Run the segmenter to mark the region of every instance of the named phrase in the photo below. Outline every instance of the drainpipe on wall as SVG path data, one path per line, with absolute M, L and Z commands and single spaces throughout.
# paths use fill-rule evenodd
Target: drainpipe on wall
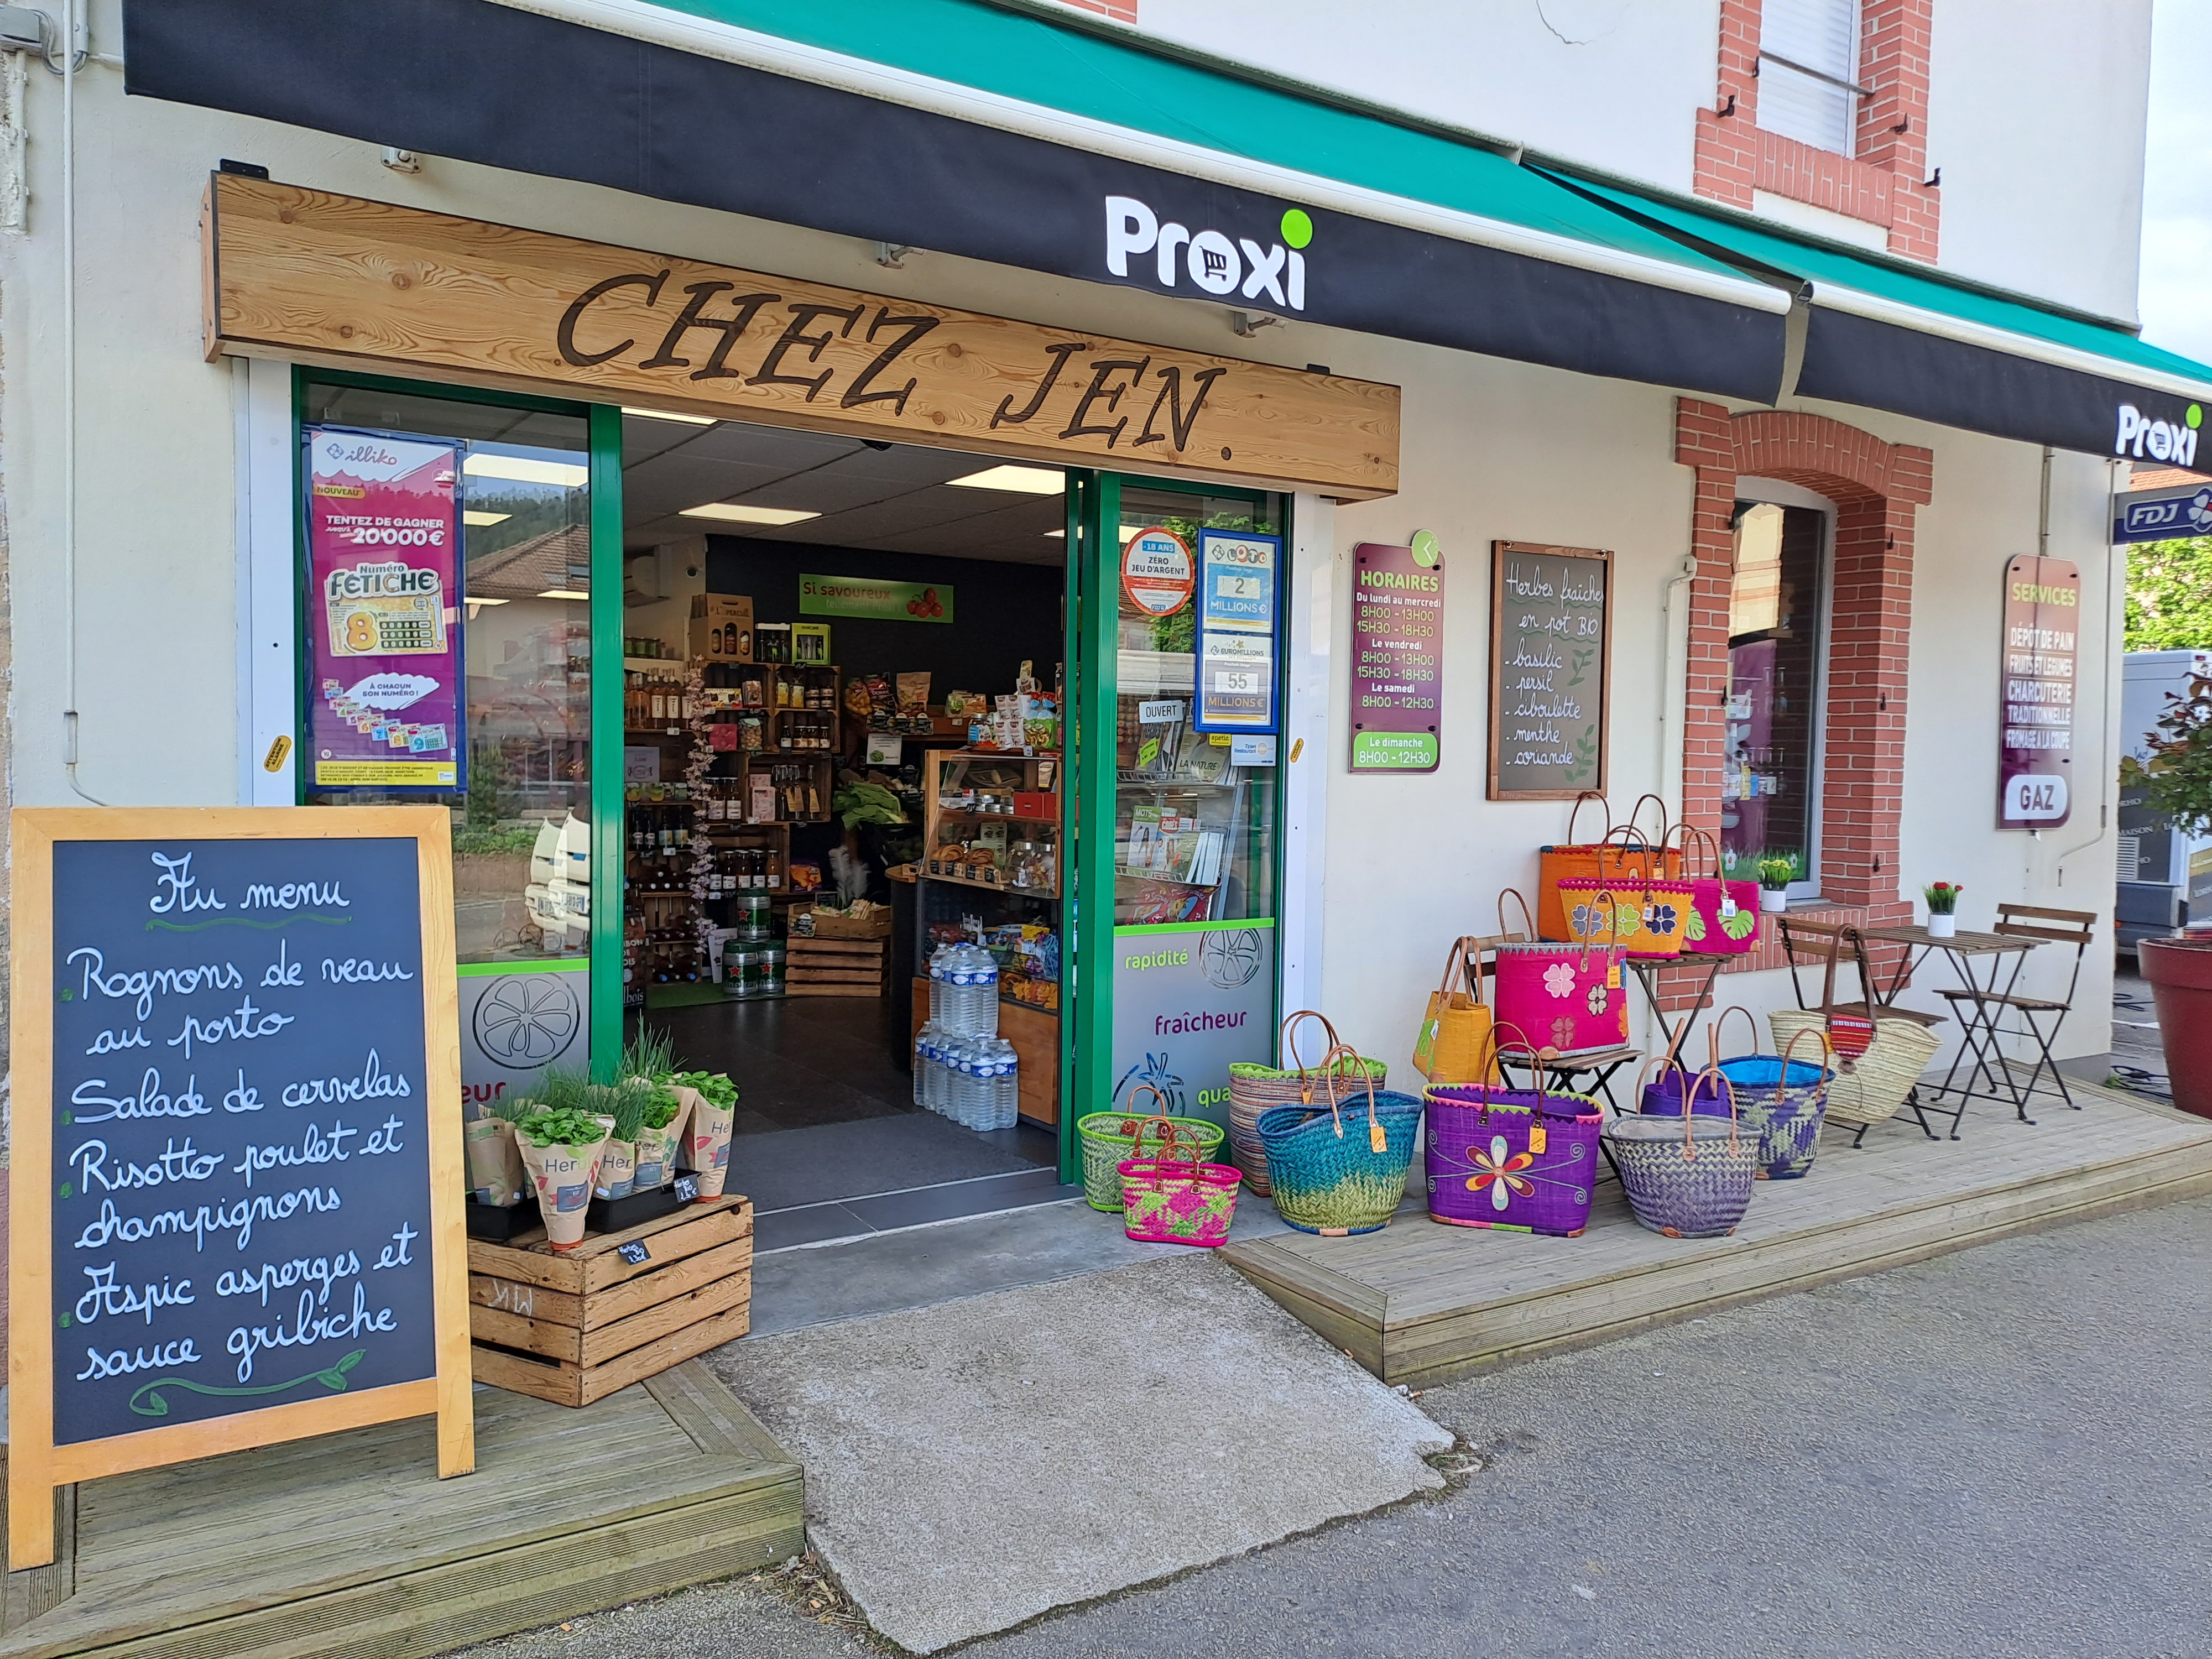
M 1683 810 L 1683 736 L 1680 726 L 1686 716 L 1687 661 L 1678 674 L 1674 665 L 1675 629 L 1671 614 L 1674 589 L 1696 577 L 1699 566 L 1695 553 L 1683 555 L 1677 572 L 1662 583 L 1662 647 L 1659 661 L 1656 706 L 1660 732 L 1662 769 L 1659 793 L 1673 815 L 1680 819 Z
M 2101 844 L 2111 821 L 2111 793 L 2116 783 L 2116 769 L 2111 747 L 2111 721 L 2112 695 L 2111 671 L 2116 620 L 2113 614 L 2113 567 L 2125 554 L 2107 545 L 2104 564 L 2103 647 L 2100 655 L 2101 676 L 2100 739 L 2097 747 L 2100 768 L 2099 813 L 2095 834 L 2060 853 L 2054 862 L 2055 885 L 2063 888 L 2065 862 L 2074 855 Z M 2107 501 L 2117 492 L 2120 462 L 2108 460 Z M 2048 532 L 2049 471 L 2051 451 L 2046 447 L 2044 540 L 2047 545 Z

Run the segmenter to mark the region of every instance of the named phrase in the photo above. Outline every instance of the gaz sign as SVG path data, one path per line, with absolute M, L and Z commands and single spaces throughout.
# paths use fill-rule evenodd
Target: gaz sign
M 2081 590 L 2078 567 L 2069 562 L 2023 555 L 2009 561 L 2004 575 L 1999 828 L 2039 828 L 2062 826 L 2069 817 Z

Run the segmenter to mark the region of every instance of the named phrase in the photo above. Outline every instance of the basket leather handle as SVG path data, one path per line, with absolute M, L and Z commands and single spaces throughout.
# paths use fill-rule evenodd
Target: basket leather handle
M 1500 890 L 1498 902 L 1498 931 L 1501 935 L 1511 935 L 1512 931 L 1506 924 L 1504 902 L 1510 896 L 1522 910 L 1526 931 L 1521 937 L 1532 940 L 1540 937 L 1526 898 L 1515 888 L 1508 887 Z
M 1468 958 L 1478 936 L 1460 936 L 1455 940 L 1446 963 L 1438 989 L 1439 994 L 1448 996 L 1453 993 L 1455 980 L 1467 988 L 1476 1003 L 1482 1003 L 1481 975 L 1479 971 L 1470 974 L 1468 968 Z
M 1721 1012 L 1708 1028 L 1711 1058 L 1716 1065 L 1719 1060 L 1719 1034 L 1728 1017 L 1732 1014 L 1741 1014 L 1752 1027 L 1753 1036 L 1752 1054 L 1756 1056 L 1763 1052 L 1758 1023 L 1748 1009 L 1740 1005 L 1732 1005 Z
M 1203 1161 L 1202 1149 L 1194 1136 L 1186 1140 L 1180 1127 L 1164 1114 L 1146 1117 L 1139 1125 L 1134 1140 L 1133 1158 L 1144 1158 L 1144 1143 L 1146 1133 L 1155 1122 L 1162 1126 L 1159 1148 L 1152 1159 L 1157 1164 L 1188 1164 L 1194 1175 Z M 1160 1092 L 1152 1085 L 1145 1085 L 1157 1096 Z M 1180 1155 L 1187 1144 L 1188 1157 Z
M 1670 817 L 1666 802 L 1659 794 L 1647 792 L 1638 798 L 1626 818 L 1620 823 L 1628 827 L 1635 828 L 1644 804 L 1648 801 L 1657 806 L 1659 813 L 1660 833 L 1657 838 L 1658 844 L 1663 844 L 1668 838 Z
M 1601 792 L 1584 790 L 1577 793 L 1571 811 L 1564 845 L 1574 845 L 1575 825 L 1579 811 L 1588 801 L 1594 799 L 1599 801 L 1609 824 L 1610 819 L 1609 804 Z
M 1799 1027 L 1783 1050 L 1780 1086 L 1786 1091 L 1789 1079 L 1789 1069 L 1796 1043 L 1805 1036 L 1813 1036 L 1818 1041 L 1820 1058 L 1818 1063 L 1822 1074 L 1818 1089 L 1826 1089 L 1834 1048 L 1824 1028 L 1808 1024 Z
M 1602 905 L 1608 937 L 1606 952 L 1609 976 L 1614 957 L 1620 947 L 1617 908 L 1618 901 L 1608 887 L 1601 887 L 1590 896 L 1589 904 L 1594 908 Z M 1580 966 L 1584 971 L 1588 968 L 1591 945 L 1594 942 L 1596 930 L 1594 925 L 1582 932 Z
M 1279 1034 L 1279 1048 L 1288 1054 L 1291 1066 L 1298 1071 L 1303 1080 L 1306 1069 L 1297 1050 L 1297 1029 L 1303 1021 L 1310 1018 L 1320 1022 L 1327 1036 L 1329 1048 L 1333 1048 L 1340 1044 L 1340 1040 L 1332 1024 L 1326 1016 L 1315 1010 L 1305 1009 L 1292 1012 L 1282 1023 Z
M 1685 1126 L 1685 1161 L 1694 1161 L 1696 1155 L 1693 1127 L 1691 1121 L 1697 1115 L 1692 1109 L 1697 1091 L 1702 1088 L 1705 1079 L 1711 1076 L 1717 1085 L 1716 1097 L 1724 1091 L 1729 1105 L 1730 1128 L 1729 1145 L 1731 1156 L 1739 1155 L 1741 1151 L 1738 1133 L 1738 1109 L 1731 1081 L 1714 1065 L 1700 1074 L 1692 1087 L 1691 1096 L 1686 1097 L 1683 1115 Z
M 1370 1147 L 1378 1156 L 1386 1150 L 1387 1138 L 1378 1118 L 1372 1071 L 1362 1057 L 1349 1044 L 1340 1044 L 1323 1059 L 1324 1082 L 1328 1085 L 1337 1139 L 1344 1138 L 1344 1127 L 1334 1080 L 1345 1066 L 1356 1067 L 1367 1095 L 1367 1114 Z
M 1722 876 L 1722 863 L 1719 842 L 1711 833 L 1685 820 L 1674 825 L 1670 834 L 1680 837 L 1684 865 L 1684 875 L 1691 874 L 1688 867 L 1692 842 L 1702 843 L 1705 848 L 1705 862 L 1709 878 L 1717 879 Z

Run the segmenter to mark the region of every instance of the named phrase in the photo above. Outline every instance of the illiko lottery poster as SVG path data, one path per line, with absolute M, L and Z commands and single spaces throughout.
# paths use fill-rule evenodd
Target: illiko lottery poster
M 311 622 L 313 675 L 309 738 L 314 787 L 451 791 L 465 787 L 459 581 L 459 446 L 331 428 L 309 428 L 305 434 L 308 465 L 307 524 L 313 592 Z

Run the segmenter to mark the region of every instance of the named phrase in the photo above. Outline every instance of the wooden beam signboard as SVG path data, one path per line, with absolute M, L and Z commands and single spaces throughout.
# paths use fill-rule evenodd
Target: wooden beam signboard
M 77 1481 L 400 1418 L 436 1414 L 439 1474 L 465 1474 L 474 1467 L 449 818 L 442 806 L 315 809 L 27 809 L 14 812 L 13 1086 L 8 1499 L 9 1567 L 18 1571 L 54 1559 L 55 1490 Z
M 1344 499 L 1370 499 L 1398 488 L 1400 393 L 1396 386 L 1124 341 L 221 173 L 211 180 L 204 211 L 207 353 L 265 356 L 355 369 L 429 373 L 486 386 L 1079 465 L 1308 489 Z

